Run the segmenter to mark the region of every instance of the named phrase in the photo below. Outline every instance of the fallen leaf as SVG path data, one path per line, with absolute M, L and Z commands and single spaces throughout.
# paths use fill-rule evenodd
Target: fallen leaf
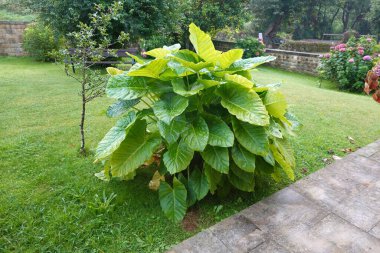
M 331 164 L 332 163 L 332 159 L 330 158 L 323 158 L 322 161 L 326 164 Z
M 347 138 L 352 145 L 353 143 L 354 145 L 355 141 L 352 137 L 348 136 L 347 137 Z
M 301 172 L 304 174 L 307 174 L 308 172 L 308 168 L 302 168 Z
M 164 175 L 159 175 L 161 174 L 157 171 L 156 171 L 153 176 L 149 183 L 149 189 L 156 191 L 158 190 L 160 186 L 160 182 L 163 181 L 165 181 L 165 179 Z
M 332 154 L 330 155 L 335 154 L 334 150 L 330 149 L 328 151 L 327 150 L 328 154 Z
M 341 149 L 342 152 L 347 153 L 351 153 L 355 151 L 351 148 L 344 148 L 346 149 Z
M 335 160 L 341 160 L 342 158 L 338 156 L 334 155 L 331 157 Z

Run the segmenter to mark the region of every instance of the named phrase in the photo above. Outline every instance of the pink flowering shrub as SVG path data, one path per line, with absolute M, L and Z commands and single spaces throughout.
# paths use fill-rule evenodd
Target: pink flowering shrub
M 362 37 L 360 39 L 352 38 L 345 44 L 343 43 L 330 48 L 330 52 L 321 56 L 321 65 L 319 68 L 321 76 L 324 78 L 336 81 L 340 89 L 356 92 L 362 92 L 363 81 L 366 76 L 368 71 L 376 64 L 374 63 L 379 56 L 374 54 L 374 48 L 377 42 L 370 38 Z

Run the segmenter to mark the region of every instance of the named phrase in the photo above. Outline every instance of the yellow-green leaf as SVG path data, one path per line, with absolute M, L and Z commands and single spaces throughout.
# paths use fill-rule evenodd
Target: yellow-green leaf
M 268 90 L 264 98 L 264 103 L 268 112 L 273 116 L 279 118 L 283 118 L 286 112 L 287 107 L 287 103 L 285 97 L 280 91 L 271 89 L 269 90 Z
M 156 58 L 163 58 L 168 55 L 171 51 L 167 49 L 161 48 L 157 48 L 152 50 L 151 50 L 145 53 L 148 55 Z
M 218 56 L 217 60 L 217 64 L 223 69 L 227 68 L 236 61 L 241 59 L 243 55 L 244 51 L 243 49 L 232 49 L 219 55 Z
M 235 74 L 233 75 L 226 74 L 225 77 L 226 80 L 243 86 L 247 88 L 252 88 L 254 84 L 253 83 L 253 82 L 246 78 L 240 75 Z
M 113 76 L 114 75 L 122 74 L 124 71 L 121 70 L 113 67 L 107 67 L 106 69 L 107 73 Z
M 189 37 L 191 42 L 199 56 L 207 62 L 216 62 L 217 58 L 221 53 L 220 51 L 215 50 L 215 48 L 210 36 L 204 32 L 198 27 L 193 23 L 191 23 L 189 27 L 190 36 Z
M 128 76 L 129 76 L 150 77 L 158 79 L 160 74 L 166 69 L 168 60 L 162 59 L 156 59 L 142 66 L 138 69 L 128 72 Z

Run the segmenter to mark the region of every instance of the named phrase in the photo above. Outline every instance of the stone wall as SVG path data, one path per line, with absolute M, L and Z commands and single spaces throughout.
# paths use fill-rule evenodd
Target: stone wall
M 213 41 L 215 48 L 215 49 L 225 52 L 231 49 L 236 48 L 236 43 L 234 42 L 225 41 L 217 40 L 213 40 Z
M 28 23 L 29 22 L 22 22 L 4 21 L 0 21 L 0 56 L 20 56 L 25 55 L 22 48 L 22 39 L 23 33 Z
M 300 72 L 316 75 L 318 74 L 317 68 L 320 63 L 319 54 L 313 53 L 299 52 L 282 50 L 278 49 L 266 49 L 266 53 L 269 55 L 276 56 L 278 59 L 268 64 L 271 66 L 291 71 Z

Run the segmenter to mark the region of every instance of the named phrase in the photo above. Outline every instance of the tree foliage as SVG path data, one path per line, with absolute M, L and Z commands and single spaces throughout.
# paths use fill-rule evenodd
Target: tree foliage
M 286 141 L 291 129 L 296 126 L 287 110 L 287 104 L 282 94 L 269 86 L 260 86 L 252 80 L 251 70 L 264 63 L 274 60 L 272 56 L 242 59 L 243 49 L 233 49 L 227 52 L 222 52 L 215 50 L 211 37 L 192 23 L 189 28 L 190 40 L 196 52 L 180 48 L 179 44 L 155 49 L 147 52 L 153 59 L 138 63 L 126 72 L 112 71 L 106 90 L 108 96 L 118 100 L 111 108 L 126 105 L 122 116 L 116 124 L 105 136 L 97 148 L 96 157 L 105 163 L 105 169 L 97 174 L 99 178 L 109 180 L 113 178 L 132 179 L 136 174 L 140 166 L 151 163 L 153 157 L 162 157 L 158 160 L 159 166 L 150 183 L 152 189 L 158 189 L 161 206 L 165 214 L 175 222 L 183 218 L 188 207 L 201 200 L 210 192 L 213 194 L 220 189 L 226 190 L 230 184 L 239 190 L 251 192 L 255 190 L 255 180 L 258 173 L 272 174 L 276 178 L 283 175 L 293 180 L 294 157 Z
M 251 0 L 251 9 L 255 19 L 253 21 L 255 29 L 264 32 L 267 37 L 274 37 L 277 32 L 282 31 L 292 33 L 294 39 L 311 38 L 322 38 L 323 33 L 342 33 L 351 30 L 355 30 L 362 34 L 378 34 L 380 22 L 379 15 L 379 3 L 375 0 L 306 0 L 302 1 L 286 0 Z

